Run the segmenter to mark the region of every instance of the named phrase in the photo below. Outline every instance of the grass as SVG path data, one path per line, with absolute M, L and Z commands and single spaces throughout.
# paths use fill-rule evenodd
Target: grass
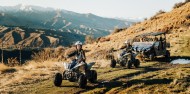
M 46 70 L 48 67 L 44 68 L 44 67 L 36 67 L 35 62 L 32 62 L 35 64 L 30 63 L 29 65 L 24 66 L 23 71 L 20 70 L 17 74 L 14 74 L 19 78 L 15 79 L 13 76 L 12 80 L 5 82 L 8 83 L 1 88 L 7 88 L 5 89 L 9 90 L 9 94 L 11 92 L 22 94 L 30 93 L 29 92 L 33 94 L 34 93 L 46 94 L 51 93 L 61 94 L 65 92 L 77 93 L 81 92 L 85 92 L 89 93 L 87 91 L 92 92 L 96 89 L 98 93 L 100 91 L 98 90 L 103 90 L 103 92 L 107 92 L 108 91 L 113 87 L 117 87 L 117 86 L 122 84 L 122 82 L 117 82 L 116 80 L 121 78 L 123 77 L 132 76 L 139 72 L 140 71 L 144 71 L 143 68 L 143 67 L 147 67 L 155 64 L 155 62 L 153 63 L 144 63 L 142 68 L 136 70 L 136 69 L 117 68 L 108 68 L 110 67 L 105 68 L 95 69 L 98 73 L 98 83 L 94 84 L 88 83 L 88 86 L 86 90 L 78 88 L 78 87 L 77 83 L 72 83 L 67 81 L 63 81 L 63 83 L 61 87 L 55 87 L 53 84 L 53 74 L 58 70 L 54 71 Z M 109 87 L 107 83 L 100 83 L 103 82 L 107 82 L 105 81 L 111 82 L 110 87 Z M 43 74 L 45 74 L 45 76 L 40 76 Z M 45 64 L 48 62 L 44 63 L 41 65 L 44 66 L 43 64 Z M 11 88 L 14 88 L 14 90 L 11 90 Z M 50 72 L 52 73 L 47 73 Z M 101 87 L 104 86 L 106 87 Z M 6 92 L 8 91 L 3 91 Z
M 113 94 L 117 93 L 124 94 L 122 93 L 139 94 L 147 94 L 158 93 L 162 94 L 169 93 L 184 93 L 188 92 L 190 85 L 189 80 L 186 78 L 190 77 L 190 64 L 184 65 L 174 65 L 168 64 L 164 62 L 151 62 L 141 63 L 141 67 L 137 69 L 128 69 L 117 66 L 114 68 L 107 67 L 95 68 L 98 73 L 98 82 L 94 84 L 88 83 L 87 88 L 83 89 L 78 88 L 78 84 L 63 80 L 61 87 L 55 87 L 53 84 L 53 77 L 55 73 L 62 70 L 61 63 L 57 62 L 58 63 L 51 61 L 47 61 L 42 63 L 35 62 L 31 62 L 22 67 L 17 67 L 17 71 L 13 73 L 8 74 L 4 74 L 0 76 L 1 81 L 0 82 L 1 85 L 0 90 L 4 93 L 12 93 L 25 94 L 29 93 L 34 94 L 38 93 L 43 94 L 52 94 L 75 93 L 93 94 L 102 93 Z M 9 78 L 9 80 L 6 79 Z
M 180 65 L 173 68 L 152 72 L 151 72 L 137 76 L 128 81 L 128 84 L 132 84 L 131 86 L 123 88 L 117 88 L 120 89 L 120 94 L 126 93 L 135 94 L 141 93 L 142 94 L 153 94 L 151 93 L 158 94 L 166 94 L 181 93 L 185 93 L 185 94 L 189 92 L 188 89 L 189 87 L 190 89 L 190 83 L 188 80 L 188 79 L 190 76 L 190 68 L 189 70 L 190 65 Z
M 16 69 L 16 68 L 9 67 L 1 63 L 0 66 L 0 74 L 11 73 L 18 71 Z
M 34 84 L 39 82 L 42 81 L 46 80 L 50 78 L 54 75 L 55 72 L 63 70 L 60 66 L 62 66 L 62 63 L 51 61 L 50 61 L 40 62 L 42 63 L 30 61 L 28 64 L 22 66 L 14 67 L 8 67 L 4 65 L 0 65 L 1 69 L 0 82 L 0 91 L 6 92 L 10 92 L 15 91 L 15 89 L 17 89 L 25 85 L 30 84 Z M 13 87 L 14 89 L 12 89 Z

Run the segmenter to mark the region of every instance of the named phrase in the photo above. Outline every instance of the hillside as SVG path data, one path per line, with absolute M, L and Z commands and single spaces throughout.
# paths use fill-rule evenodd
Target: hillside
M 0 40 L 2 40 L 6 42 L 10 45 L 20 45 L 20 44 L 28 46 L 36 47 L 57 46 L 59 45 L 64 46 L 69 46 L 69 45 L 78 40 L 85 42 L 84 41 L 86 35 L 90 35 L 94 37 L 95 38 L 103 36 L 110 34 L 113 30 L 115 28 L 129 27 L 131 25 L 136 22 L 130 21 L 116 19 L 100 17 L 90 13 L 88 14 L 81 14 L 65 10 L 56 9 L 50 8 L 45 8 L 37 6 L 25 5 L 19 4 L 21 5 L 13 6 L 0 6 L 0 32 L 2 33 L 0 36 Z M 17 30 L 13 29 L 17 27 Z
M 10 27 L 0 26 L 0 39 L 1 43 L 0 43 L 1 45 L 3 40 L 4 44 L 3 42 L 4 47 L 11 47 L 16 48 L 14 47 L 19 46 L 21 45 L 27 47 L 49 47 L 66 46 L 71 45 L 73 42 L 79 40 L 84 41 L 84 35 L 81 35 L 73 33 L 60 31 L 45 29 L 37 29 L 21 27 Z
M 105 37 L 104 37 L 97 42 L 85 46 L 86 50 L 90 50 L 87 54 L 88 57 L 89 55 L 89 58 L 93 57 L 92 59 L 96 58 L 100 59 L 104 59 L 102 58 L 105 57 L 105 53 L 107 53 L 110 49 L 114 48 L 115 49 L 119 49 L 127 39 L 131 39 L 137 35 L 144 33 L 151 32 L 155 32 L 159 31 L 161 32 L 166 31 L 167 33 L 167 43 L 168 41 L 171 45 L 171 49 L 170 47 L 171 53 L 173 55 L 189 56 L 190 51 L 187 49 L 190 49 L 190 43 L 189 45 L 190 39 L 190 14 L 190 3 L 188 3 L 180 7 L 175 9 L 170 12 L 163 13 L 155 16 L 150 19 L 144 21 L 140 23 L 134 25 L 117 33 L 111 34 Z

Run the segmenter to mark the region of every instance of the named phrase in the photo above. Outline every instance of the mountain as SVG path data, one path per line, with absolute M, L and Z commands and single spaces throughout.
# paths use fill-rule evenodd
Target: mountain
M 51 47 L 64 46 L 68 46 L 72 44 L 74 42 L 79 40 L 84 41 L 84 35 L 82 35 L 74 33 L 59 31 L 47 29 L 37 29 L 33 28 L 19 27 L 10 27 L 0 26 L 0 42 L 3 41 L 4 48 L 5 47 L 11 47 L 16 48 L 16 46 L 21 46 L 19 45 L 30 47 Z
M 60 9 L 46 8 L 36 6 L 26 5 L 21 4 L 16 6 L 12 6 L 6 7 L 7 6 L 0 7 L 0 11 L 1 15 L 0 16 L 0 24 L 6 26 L 25 26 L 31 28 L 49 29 L 62 30 L 65 32 L 72 32 L 77 34 L 86 35 L 93 35 L 94 37 L 98 37 L 107 35 L 116 27 L 120 28 L 124 27 L 128 27 L 135 22 L 130 21 L 118 20 L 119 19 L 106 18 L 100 17 L 90 13 L 88 14 L 81 14 L 65 10 Z
M 94 37 L 95 38 L 103 36 L 110 34 L 114 28 L 118 27 L 117 28 L 127 27 L 136 22 L 130 21 L 116 19 L 100 17 L 90 13 L 88 14 L 81 14 L 61 9 L 45 8 L 37 6 L 27 5 L 19 4 L 21 5 L 13 6 L 0 6 L 0 17 L 1 33 L 0 40 L 7 42 L 10 45 L 15 45 L 20 44 L 30 46 L 56 46 L 60 45 L 67 46 L 78 40 L 83 41 L 84 41 L 86 35 L 90 35 Z M 19 37 L 23 35 L 21 34 L 27 35 L 29 35 L 21 38 Z M 43 33 L 37 32 L 41 30 L 45 33 Z M 17 36 L 13 36 L 16 32 Z M 50 40 L 54 40 L 53 42 L 51 41 L 50 43 Z M 33 37 L 31 36 L 35 36 L 35 38 Z M 8 39 L 12 39 L 8 41 Z M 58 35 L 56 36 L 53 35 Z

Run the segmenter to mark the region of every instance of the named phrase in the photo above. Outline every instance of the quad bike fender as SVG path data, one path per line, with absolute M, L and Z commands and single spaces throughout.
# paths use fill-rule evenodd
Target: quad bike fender
M 90 62 L 92 63 L 88 63 L 87 66 L 87 70 L 90 70 L 95 63 L 96 62 Z
M 67 70 L 68 70 L 70 65 L 72 64 L 64 62 L 63 63 L 64 69 Z

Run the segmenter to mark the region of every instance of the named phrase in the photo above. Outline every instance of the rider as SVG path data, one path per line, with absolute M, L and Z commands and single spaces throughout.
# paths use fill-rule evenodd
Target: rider
M 123 51 L 120 55 L 122 56 L 126 54 L 126 53 L 130 53 L 131 57 L 131 60 L 133 56 L 132 55 L 132 46 L 129 40 L 128 40 L 126 41 L 125 42 L 125 47 Z
M 131 52 L 132 48 L 132 47 L 131 43 L 127 40 L 126 42 L 125 40 L 125 46 L 123 51 L 122 54 L 123 55 L 126 53 Z
M 76 56 L 76 59 L 72 60 L 71 67 L 71 68 L 75 66 L 77 63 L 81 63 L 81 62 L 85 63 L 86 66 L 85 60 L 86 62 L 86 58 L 84 50 L 82 48 L 82 44 L 83 46 L 82 42 L 78 41 L 75 43 L 76 49 L 77 50 L 67 56 L 67 58 L 74 56 Z

